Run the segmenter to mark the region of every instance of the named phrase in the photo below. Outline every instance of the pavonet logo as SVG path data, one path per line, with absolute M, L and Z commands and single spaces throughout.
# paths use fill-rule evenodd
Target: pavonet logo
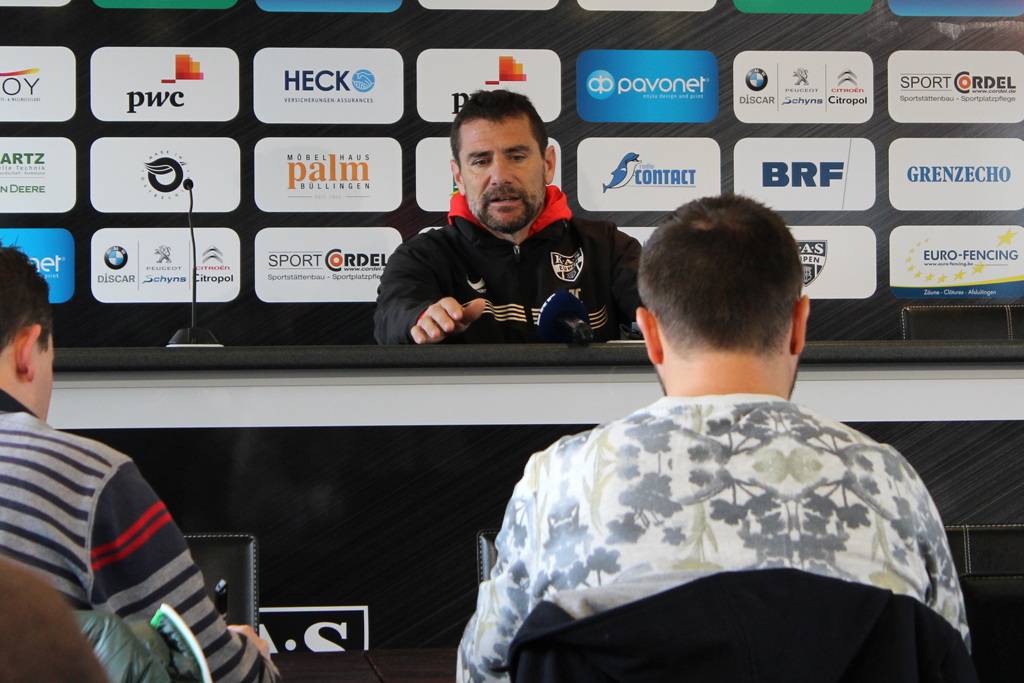
M 655 50 L 589 50 L 581 54 L 577 61 L 577 106 L 581 117 L 588 121 L 687 122 L 706 122 L 714 119 L 718 109 L 718 65 L 715 56 L 707 51 Z

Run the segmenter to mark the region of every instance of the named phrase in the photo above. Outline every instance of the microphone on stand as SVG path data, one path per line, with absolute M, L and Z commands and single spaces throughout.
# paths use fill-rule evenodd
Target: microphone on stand
M 539 336 L 546 341 L 556 343 L 587 344 L 594 341 L 594 335 L 589 320 L 589 314 L 581 301 L 566 290 L 561 290 L 550 296 L 543 305 L 539 313 L 537 327 Z
M 191 178 L 186 178 L 181 185 L 189 194 L 188 222 L 189 226 L 193 265 L 191 283 L 191 327 L 179 329 L 167 344 L 168 348 L 181 347 L 212 346 L 219 347 L 223 346 L 208 329 L 197 327 L 196 318 L 197 299 L 196 295 L 197 281 L 197 268 L 196 245 L 192 217 L 194 202 L 193 191 L 194 183 Z

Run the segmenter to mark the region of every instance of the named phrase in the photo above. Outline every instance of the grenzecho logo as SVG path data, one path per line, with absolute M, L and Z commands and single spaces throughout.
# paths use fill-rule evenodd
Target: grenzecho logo
M 867 210 L 875 203 L 875 149 L 870 141 L 862 138 L 748 138 L 739 141 L 734 148 L 735 192 L 756 198 L 778 210 Z
M 397 209 L 402 199 L 401 146 L 393 138 L 264 138 L 257 143 L 255 150 L 255 197 L 258 208 L 266 212 L 387 211 Z
M 672 210 L 689 199 L 721 193 L 721 155 L 718 143 L 710 138 L 589 138 L 582 141 L 577 150 L 577 185 L 580 204 L 587 210 L 600 211 L 628 210 L 633 211 Z
M 0 213 L 62 213 L 72 209 L 76 200 L 76 151 L 73 143 L 65 138 L 0 138 Z
M 889 7 L 894 14 L 905 16 L 942 16 L 973 17 L 1010 17 L 1024 15 L 1024 0 L 889 0 Z
M 868 226 L 790 226 L 798 246 L 804 270 L 804 291 L 811 299 L 863 299 L 872 296 L 876 289 L 876 240 L 874 232 Z
M 738 54 L 733 63 L 733 106 L 738 119 L 748 123 L 862 123 L 869 120 L 873 112 L 873 65 L 870 56 L 861 52 L 770 52 L 749 51 Z
M 890 282 L 893 293 L 898 297 L 913 298 L 1018 298 L 1024 295 L 1024 260 L 1021 256 L 1019 243 L 1024 239 L 1022 226 L 898 226 L 890 235 Z
M 100 138 L 93 143 L 90 156 L 90 190 L 93 207 L 102 212 L 184 213 L 189 207 L 189 194 L 182 185 L 187 177 L 193 181 L 194 212 L 225 212 L 235 210 L 240 200 L 240 151 L 237 143 L 231 138 Z
M 1024 208 L 1024 141 L 1016 138 L 905 138 L 895 140 L 889 148 L 889 191 L 891 204 L 898 210 L 1017 210 Z
M 6 247 L 17 246 L 26 254 L 49 286 L 49 302 L 55 304 L 65 302 L 73 296 L 75 267 L 74 248 L 74 241 L 70 233 L 63 229 L 0 229 L 0 244 Z
M 584 120 L 595 122 L 708 122 L 718 114 L 718 64 L 714 54 L 704 51 L 658 50 L 590 50 L 582 53 L 577 61 L 577 109 Z
M 394 123 L 402 116 L 404 104 L 403 59 L 397 51 L 388 49 L 294 48 L 264 48 L 254 56 L 254 110 L 257 118 L 268 123 Z
M 477 90 L 506 89 L 528 95 L 544 122 L 555 120 L 561 111 L 561 63 L 557 54 L 550 50 L 493 50 L 489 49 L 469 50 L 427 49 L 417 57 L 417 109 L 420 116 L 427 121 L 451 122 L 468 99 L 469 95 Z
M 71 50 L 64 47 L 0 47 L 0 121 L 31 121 L 66 121 L 74 115 L 76 107 L 75 57 Z
M 92 112 L 98 119 L 106 121 L 227 121 L 237 116 L 239 105 L 239 62 L 236 54 L 228 48 L 188 48 L 105 47 L 94 51 L 90 63 L 91 80 L 90 95 Z
M 416 202 L 424 211 L 449 212 L 451 198 L 458 190 L 451 172 L 450 162 L 452 158 L 449 137 L 432 137 L 422 139 L 416 146 Z M 557 141 L 549 136 L 548 143 L 555 149 L 556 163 L 552 184 L 562 188 L 562 151 Z
M 102 303 L 150 303 L 191 301 L 192 253 L 188 227 L 175 228 L 105 228 L 94 233 L 91 244 L 91 286 L 94 297 Z M 196 271 L 196 296 L 198 301 L 218 302 L 231 301 L 237 297 L 240 287 L 240 248 L 238 235 L 228 228 L 195 228 L 196 250 L 199 262 Z
M 302 228 L 265 228 L 257 234 L 255 241 L 255 281 L 257 297 L 266 302 L 374 302 L 380 278 L 388 259 L 401 242 L 401 235 L 394 228 Z
M 889 115 L 898 122 L 998 122 L 1015 123 L 1024 120 L 1024 99 L 1018 91 L 1018 86 L 1024 86 L 1024 55 L 1017 51 L 896 51 L 888 60 Z

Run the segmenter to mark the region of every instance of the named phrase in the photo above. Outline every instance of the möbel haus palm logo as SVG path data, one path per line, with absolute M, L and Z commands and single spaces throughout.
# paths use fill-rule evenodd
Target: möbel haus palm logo
M 236 54 L 228 48 L 158 48 L 104 47 L 94 51 L 90 63 L 91 85 L 91 108 L 96 118 L 105 121 L 225 121 L 235 118 L 239 109 L 239 62 Z

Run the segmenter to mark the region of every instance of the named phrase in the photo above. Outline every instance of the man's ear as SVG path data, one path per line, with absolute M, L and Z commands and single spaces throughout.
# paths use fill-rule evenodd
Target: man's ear
M 663 364 L 664 360 L 664 350 L 660 328 L 654 315 L 643 307 L 638 307 L 635 315 L 637 324 L 643 335 L 648 357 L 652 363 L 657 366 Z
M 810 309 L 810 301 L 808 296 L 805 295 L 794 304 L 792 315 L 792 324 L 789 345 L 789 351 L 791 355 L 799 355 L 805 347 L 806 339 L 806 332 Z
M 544 154 L 545 170 L 545 184 L 549 185 L 553 182 L 557 160 L 554 146 L 549 146 Z
M 13 354 L 16 372 L 20 380 L 27 382 L 33 382 L 35 374 L 35 356 L 34 352 L 41 335 L 42 329 L 39 323 L 26 328 L 21 329 L 16 333 L 13 343 Z
M 461 169 L 458 163 L 453 158 L 450 162 L 451 170 L 456 184 L 461 194 L 465 196 L 466 193 L 465 188 L 461 174 Z

